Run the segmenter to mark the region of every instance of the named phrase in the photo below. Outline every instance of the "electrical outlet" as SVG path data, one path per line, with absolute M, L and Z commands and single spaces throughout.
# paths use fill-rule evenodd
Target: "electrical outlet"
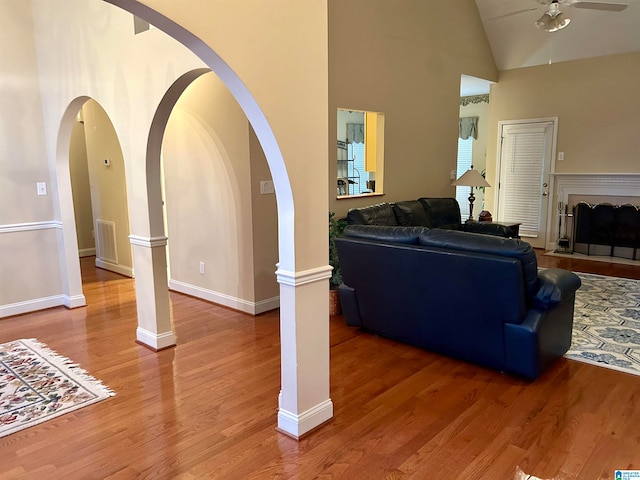
M 200 262 L 199 265 L 199 273 L 203 275 L 205 274 L 205 262 Z
M 37 182 L 37 195 L 41 196 L 43 195 L 47 195 L 47 187 L 46 182 Z
M 558 161 L 562 161 L 564 160 L 565 156 L 564 152 L 558 152 Z

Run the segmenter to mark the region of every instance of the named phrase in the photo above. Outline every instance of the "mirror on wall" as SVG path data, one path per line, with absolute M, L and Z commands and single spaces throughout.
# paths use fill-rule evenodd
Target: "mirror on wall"
M 382 193 L 383 174 L 382 170 L 384 155 L 384 115 L 379 112 L 370 112 L 358 110 L 337 109 L 337 174 L 336 185 L 338 198 L 378 194 Z

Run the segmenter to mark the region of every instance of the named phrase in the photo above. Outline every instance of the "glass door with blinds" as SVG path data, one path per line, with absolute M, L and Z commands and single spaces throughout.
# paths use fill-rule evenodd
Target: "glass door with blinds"
M 473 148 L 473 136 L 466 139 L 458 138 L 458 146 L 457 165 L 456 178 L 458 178 L 471 168 L 472 164 Z M 470 187 L 464 186 L 456 186 L 456 199 L 459 205 L 462 219 L 467 219 L 469 216 L 469 201 Z M 479 211 L 481 210 L 476 210 L 476 216 Z
M 520 236 L 537 248 L 546 248 L 547 222 L 550 192 L 550 173 L 554 147 L 556 120 L 512 123 L 508 122 L 501 122 L 501 127 L 498 188 L 498 221 L 505 223 L 520 223 Z

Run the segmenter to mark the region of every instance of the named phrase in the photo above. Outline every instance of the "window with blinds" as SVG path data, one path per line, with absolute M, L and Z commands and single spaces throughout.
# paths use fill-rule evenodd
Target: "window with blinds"
M 515 127 L 509 129 L 505 128 L 502 149 L 500 187 L 500 204 L 501 218 L 507 221 L 520 223 L 520 234 L 524 236 L 537 236 L 540 230 L 540 224 L 542 205 L 542 193 L 543 173 L 546 145 L 545 128 L 541 127 L 523 129 Z
M 456 174 L 456 178 L 458 178 L 471 168 L 472 162 L 473 137 L 465 139 L 458 138 L 457 170 Z M 462 187 L 456 187 L 456 199 L 460 207 L 461 214 L 461 218 L 465 219 L 469 217 L 469 203 L 468 199 L 470 192 L 470 187 L 466 186 Z
M 369 174 L 365 168 L 365 164 L 366 160 L 365 155 L 365 143 L 350 143 L 347 145 L 348 151 L 348 157 L 354 161 L 347 163 L 348 172 L 347 175 L 352 181 L 357 182 L 350 186 L 349 193 L 353 195 L 361 194 L 367 190 L 366 186 L 369 179 Z

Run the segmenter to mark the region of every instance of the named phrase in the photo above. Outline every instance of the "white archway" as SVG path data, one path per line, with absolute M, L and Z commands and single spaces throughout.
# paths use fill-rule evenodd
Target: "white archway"
M 136 0 L 104 0 L 149 22 L 185 46 L 196 55 L 223 81 L 246 115 L 260 142 L 270 169 L 275 188 L 278 211 L 278 240 L 279 260 L 277 276 L 280 287 L 281 320 L 282 387 L 279 399 L 278 427 L 280 431 L 297 438 L 333 417 L 333 404 L 329 396 L 328 279 L 332 268 L 326 265 L 299 272 L 296 268 L 294 206 L 293 195 L 289 177 L 281 151 L 269 122 L 254 98 L 238 76 L 211 47 L 175 22 Z M 131 235 L 137 279 L 136 286 L 138 301 L 138 341 L 158 350 L 176 344 L 169 317 L 166 266 L 166 240 L 162 212 L 159 154 L 163 128 L 156 128 L 164 124 L 173 104 L 169 98 L 181 92 L 180 82 L 189 82 L 204 72 L 193 71 L 183 77 L 171 88 L 155 116 L 150 130 L 146 154 L 146 199 L 148 210 L 147 225 L 138 225 L 146 235 Z M 315 322 L 318 316 L 325 318 L 324 323 Z

